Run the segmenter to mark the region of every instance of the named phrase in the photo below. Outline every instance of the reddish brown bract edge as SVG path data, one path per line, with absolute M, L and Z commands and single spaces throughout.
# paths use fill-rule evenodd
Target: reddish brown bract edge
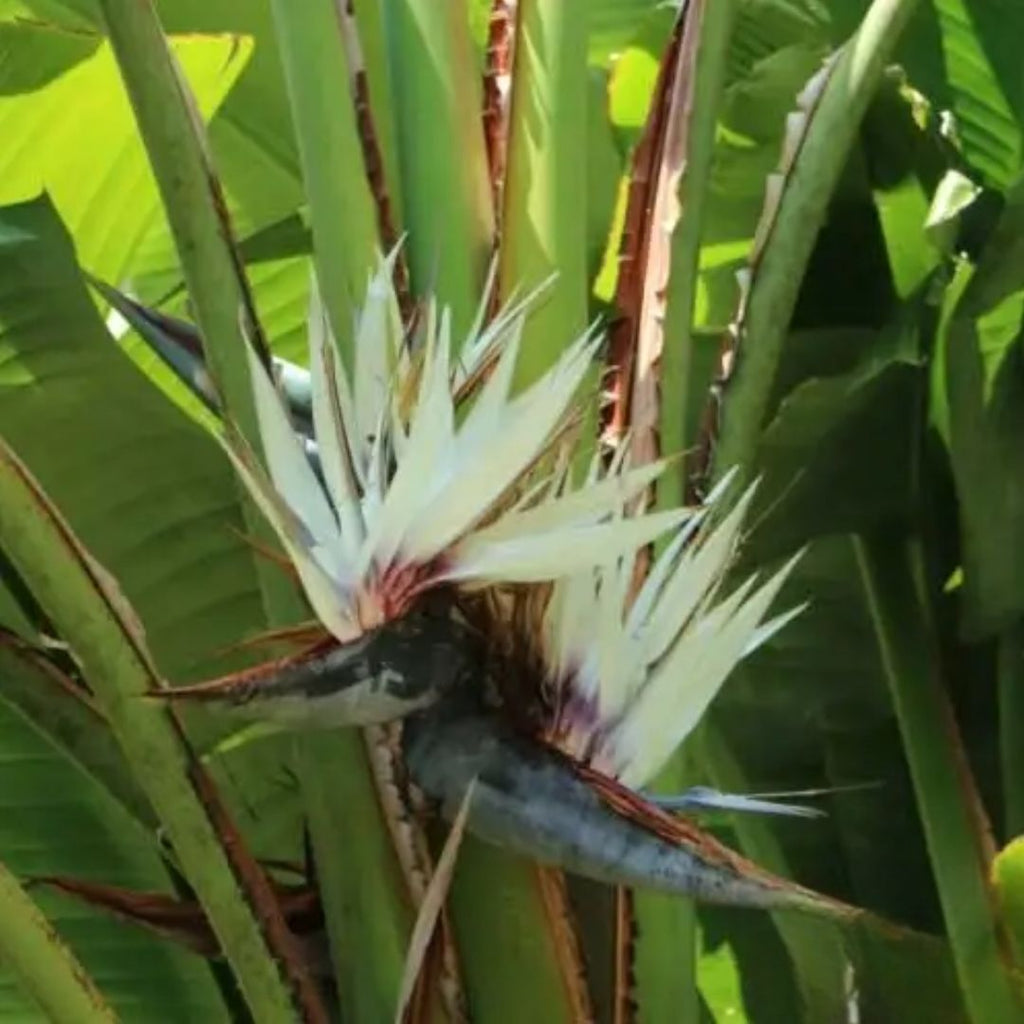
M 633 891 L 620 885 L 615 892 L 614 950 L 613 1024 L 633 1024 L 636 1018 L 635 979 L 636 924 Z
M 136 891 L 116 886 L 59 876 L 42 876 L 29 879 L 30 884 L 46 885 L 177 943 L 204 957 L 213 958 L 221 955 L 220 945 L 200 904 L 194 900 L 181 900 L 160 892 Z M 309 934 L 323 927 L 322 910 L 317 890 L 311 886 L 276 886 L 277 896 L 290 931 L 299 936 Z
M 483 103 L 482 120 L 496 222 L 500 226 L 500 215 L 502 208 L 502 195 L 506 169 L 511 82 L 516 34 L 517 0 L 493 0 L 489 17 L 483 88 Z
M 638 381 L 637 369 L 642 356 L 653 369 L 660 355 L 661 337 L 644 339 L 644 321 L 653 312 L 644 308 L 653 274 L 661 275 L 655 283 L 655 296 L 662 307 L 656 319 L 663 321 L 668 271 L 668 252 L 661 252 L 660 267 L 652 264 L 658 251 L 653 241 L 656 214 L 666 198 L 658 192 L 679 187 L 678 173 L 664 173 L 667 160 L 679 161 L 681 154 L 668 152 L 673 120 L 684 118 L 686 111 L 680 108 L 678 83 L 687 57 L 684 41 L 686 27 L 699 21 L 700 10 L 688 20 L 690 3 L 677 19 L 662 59 L 645 127 L 633 156 L 620 250 L 614 304 L 616 313 L 609 332 L 606 385 L 609 400 L 601 408 L 601 443 L 606 458 L 610 458 L 629 430 L 633 430 L 636 463 L 656 459 L 660 453 L 658 426 L 660 395 L 657 376 L 651 372 L 648 380 Z M 615 893 L 613 1024 L 630 1024 L 636 1017 L 634 963 L 636 940 L 636 924 L 632 891 L 619 886 Z M 636 560 L 632 590 L 635 594 L 647 570 L 650 557 L 643 551 Z M 685 129 L 676 133 L 676 146 L 685 138 Z M 665 227 L 670 238 L 675 221 Z
M 723 844 L 687 819 L 678 817 L 648 801 L 632 790 L 613 779 L 584 765 L 576 765 L 576 772 L 614 812 L 668 842 L 685 850 L 711 868 L 733 872 L 737 876 L 760 884 L 767 890 L 789 893 L 806 899 L 806 908 L 812 903 L 832 917 L 850 919 L 867 917 L 866 912 L 830 897 L 814 892 L 764 869 Z
M 227 860 L 265 936 L 269 949 L 279 958 L 282 969 L 294 992 L 304 1019 L 312 1024 L 327 1024 L 329 1017 L 318 990 L 303 960 L 299 946 L 285 918 L 283 909 L 264 871 L 252 855 L 223 805 L 216 787 L 198 759 L 193 756 L 189 771 L 194 790 L 219 838 Z M 182 732 L 182 743 L 187 742 Z
M 348 0 L 340 14 L 340 28 L 346 43 L 350 65 L 352 97 L 367 180 L 377 213 L 377 223 L 382 246 L 385 252 L 392 252 L 398 244 L 398 234 L 394 223 L 383 158 L 373 117 L 368 78 L 363 60 L 353 0 Z M 394 262 L 393 283 L 403 323 L 408 326 L 412 320 L 414 308 L 410 287 L 409 272 L 403 252 L 399 252 Z
M 178 700 L 185 701 L 222 700 L 236 694 L 258 689 L 261 683 L 274 681 L 282 671 L 309 661 L 337 646 L 337 642 L 331 637 L 324 641 L 319 641 L 296 653 L 265 661 L 247 668 L 202 682 L 177 687 L 155 686 L 147 692 L 147 696 L 173 701 Z
M 684 18 L 679 16 L 662 59 L 645 126 L 633 155 L 626 208 L 618 260 L 618 272 L 614 299 L 615 317 L 609 331 L 606 378 L 609 401 L 603 404 L 601 412 L 601 439 L 609 454 L 620 442 L 630 423 L 633 384 L 639 336 L 655 190 L 668 127 L 669 103 L 678 66 L 678 57 L 682 43 Z
M 549 925 L 548 931 L 552 941 L 556 960 L 571 1010 L 572 1020 L 578 1024 L 591 1024 L 596 1020 L 588 985 L 583 957 L 569 900 L 564 873 L 558 870 L 535 864 L 534 870 Z

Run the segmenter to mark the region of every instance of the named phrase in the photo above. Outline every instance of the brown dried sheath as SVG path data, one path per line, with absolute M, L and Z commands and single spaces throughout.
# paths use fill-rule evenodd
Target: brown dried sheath
M 214 958 L 222 956 L 220 945 L 201 904 L 195 900 L 183 900 L 158 892 L 136 891 L 116 886 L 60 876 L 41 876 L 30 879 L 32 884 L 49 886 L 177 943 L 204 957 Z M 319 893 L 310 885 L 286 886 L 271 882 L 283 916 L 291 932 L 300 939 L 322 931 L 324 925 Z
M 647 278 L 651 273 L 665 274 L 667 263 L 657 268 L 652 265 L 655 247 L 654 234 L 664 226 L 655 222 L 655 212 L 666 197 L 659 194 L 659 186 L 664 187 L 663 168 L 677 77 L 680 73 L 679 60 L 686 18 L 685 12 L 679 16 L 662 59 L 644 130 L 633 156 L 625 216 L 619 252 L 619 263 L 615 297 L 616 316 L 609 330 L 606 385 L 611 399 L 602 409 L 602 440 L 610 452 L 616 448 L 627 429 L 635 427 L 632 406 L 643 325 L 653 310 L 644 308 L 645 300 L 650 297 Z M 658 254 L 665 260 L 666 254 L 658 249 Z

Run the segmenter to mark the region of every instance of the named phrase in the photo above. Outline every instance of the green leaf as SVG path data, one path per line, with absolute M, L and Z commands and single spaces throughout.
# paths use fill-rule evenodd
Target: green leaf
M 367 180 L 361 140 L 358 132 L 352 80 L 363 67 L 350 67 L 343 31 L 356 31 L 346 17 L 347 30 L 342 29 L 342 17 L 333 0 L 319 0 L 299 6 L 287 0 L 276 0 L 274 7 L 293 115 L 297 130 L 311 219 L 315 262 L 322 297 L 336 338 L 351 367 L 354 322 L 380 249 L 374 204 Z
M 938 675 L 936 645 L 922 601 L 920 571 L 915 569 L 912 546 L 898 537 L 879 534 L 857 539 L 856 548 L 867 597 L 920 808 L 961 989 L 971 1018 L 979 1022 L 1018 1021 L 1024 1009 L 1024 998 L 1010 974 L 1017 968 L 1000 941 L 1003 927 L 988 890 L 989 841 L 985 816 L 966 762 L 942 680 Z
M 981 191 L 980 187 L 958 171 L 950 169 L 940 182 L 933 197 L 931 206 L 925 221 L 925 232 L 940 251 L 947 254 L 952 250 L 960 228 L 961 215 L 977 198 Z
M 192 680 L 231 664 L 215 652 L 262 624 L 250 552 L 230 532 L 241 525 L 230 468 L 212 440 L 178 413 L 111 343 L 79 276 L 68 238 L 47 199 L 4 208 L 0 225 L 0 433 L 19 452 L 70 519 L 83 541 L 114 573 L 146 624 L 148 640 L 164 673 L 175 680 Z
M 185 37 L 231 35 L 252 39 L 251 55 L 210 126 L 211 143 L 226 184 L 236 228 L 246 234 L 290 213 L 301 200 L 299 161 L 290 119 L 269 3 L 239 3 L 235 0 L 159 0 L 159 13 L 167 32 Z M 104 33 L 98 0 L 1 0 L 0 17 L 5 13 L 4 2 L 12 8 L 11 12 L 79 31 Z M 165 270 L 173 265 L 173 246 L 165 228 L 159 227 L 145 239 L 145 268 Z M 203 98 L 195 80 L 191 79 L 203 106 Z M 144 267 L 137 262 L 133 267 L 139 274 Z
M 1024 729 L 1024 618 L 1000 633 L 998 640 L 996 666 L 999 706 L 1000 749 L 1003 784 L 1003 799 L 1005 810 L 1003 833 L 1009 836 L 1024 835 L 1024 743 L 1019 742 Z
M 133 770 L 163 821 L 186 876 L 203 902 L 211 923 L 256 1016 L 273 1017 L 318 1004 L 295 957 L 295 951 L 264 876 L 234 835 L 226 845 L 221 837 L 232 828 L 205 778 L 196 767 L 179 725 L 167 709 L 142 699 L 159 682 L 145 651 L 140 627 L 113 580 L 85 550 L 7 444 L 0 447 L 0 542 L 77 656 Z
M 90 979 L 7 869 L 0 863 L 0 953 L 47 1016 L 55 1022 L 94 1024 L 113 1022 L 116 1018 Z
M 965 297 L 965 311 L 975 315 L 991 312 L 999 304 L 1024 288 L 1024 174 L 1021 174 L 1007 192 L 1005 205 L 978 258 L 976 270 L 971 280 L 968 293 Z
M 138 890 L 166 890 L 171 884 L 157 848 L 156 835 L 142 837 L 108 793 L 80 771 L 28 723 L 0 701 L 0 748 L 3 752 L 5 784 L 0 799 L 0 859 L 21 876 L 57 875 L 123 884 Z M 229 1016 L 206 965 L 187 953 L 76 902 L 41 889 L 34 894 L 44 912 L 85 965 L 121 1017 L 159 1018 L 184 1024 L 190 1020 L 226 1021 Z M 6 1020 L 38 1020 L 37 1014 L 6 969 L 0 971 L 0 1017 Z M 0 689 L 7 689 L 13 677 L 6 664 L 0 671 Z
M 9 96 L 33 92 L 44 87 L 93 55 L 101 43 L 100 37 L 85 33 L 17 22 L 0 21 L 0 52 L 4 65 L 0 94 Z M 0 7 L 0 19 L 6 13 Z
M 810 1021 L 832 1019 L 843 1004 L 842 977 L 845 961 L 841 936 L 832 924 L 799 915 L 773 914 L 772 918 L 791 961 L 805 1019 Z M 759 788 L 751 785 L 743 767 L 734 758 L 725 736 L 712 722 L 706 722 L 696 738 L 700 745 L 699 756 L 714 786 L 726 792 L 743 792 Z M 785 871 L 792 877 L 792 862 L 770 822 L 756 815 L 735 815 L 734 829 L 745 853 L 769 871 Z
M 754 451 L 764 420 L 783 342 L 814 243 L 867 107 L 881 80 L 886 63 L 915 6 L 915 0 L 875 0 L 858 29 L 833 61 L 810 95 L 805 94 L 799 120 L 787 129 L 789 147 L 778 184 L 782 191 L 776 203 L 766 203 L 762 249 L 754 253 L 753 279 L 739 331 L 757 342 L 745 348 L 729 388 L 729 396 L 715 459 L 716 476 L 737 465 L 744 466 L 744 475 L 749 475 Z
M 223 648 L 266 626 L 250 551 L 237 537 L 242 523 L 230 467 L 209 437 L 177 412 L 112 344 L 79 277 L 67 237 L 47 201 L 40 200 L 1 211 L 0 234 L 0 436 L 17 449 L 54 500 L 65 510 L 77 535 L 115 576 L 143 621 L 150 647 L 164 676 L 177 681 L 203 679 L 238 666 L 238 656 L 224 657 Z M 300 848 L 295 830 L 282 842 L 282 818 L 290 815 L 294 826 L 297 807 L 280 785 L 282 746 L 268 742 L 238 751 L 215 768 L 220 786 L 244 831 L 264 857 L 294 857 Z M 188 721 L 199 745 L 207 744 L 216 726 L 197 716 Z
M 151 840 L 158 826 L 153 810 L 128 770 L 121 751 L 105 720 L 80 684 L 64 675 L 58 666 L 40 652 L 19 646 L 5 639 L 0 647 L 0 699 L 67 756 L 68 760 L 102 787 L 127 813 L 126 829 L 136 831 L 143 838 Z
M 974 319 L 969 312 L 970 284 L 964 294 L 963 312 L 954 312 L 944 327 L 941 344 L 948 414 L 949 443 L 960 506 L 964 587 L 963 628 L 972 638 L 994 634 L 1024 615 L 1024 550 L 1019 540 L 1024 507 L 1024 346 L 1020 340 L 1024 318 L 1024 292 L 1013 293 L 989 312 Z M 960 284 L 970 277 L 966 267 L 960 275 Z
M 50 61 L 66 47 L 67 33 L 57 28 L 29 23 L 6 25 L 0 37 L 0 135 L 6 140 L 0 156 L 0 204 L 25 200 L 46 189 L 77 243 L 81 264 L 104 280 L 120 280 L 144 236 L 160 223 L 156 190 L 110 48 L 96 37 L 82 36 L 92 54 L 33 92 L 10 93 L 24 82 L 24 64 Z M 252 43 L 231 35 L 211 38 L 193 37 L 175 41 L 173 50 L 195 92 L 201 109 L 207 116 L 217 108 L 245 66 Z
M 408 253 L 414 293 L 421 295 L 432 294 L 452 309 L 452 323 L 456 338 L 468 328 L 477 307 L 493 245 L 494 222 L 481 118 L 482 97 L 479 71 L 462 3 L 437 5 L 430 0 L 383 0 L 382 8 L 392 96 L 404 230 L 408 233 Z
M 1024 837 L 1019 837 L 1002 849 L 994 860 L 992 874 L 995 888 L 1001 903 L 1010 936 L 1015 948 L 1018 961 L 1024 954 Z
M 532 291 L 557 272 L 555 285 L 525 326 L 516 373 L 520 386 L 538 379 L 585 326 L 587 318 L 586 206 L 587 190 L 579 183 L 579 154 L 587 151 L 588 99 L 583 4 L 578 0 L 522 0 L 517 11 L 515 71 L 513 78 L 506 178 L 504 182 L 498 290 L 503 300 Z
M 1019 172 L 1024 152 L 1021 125 L 1024 114 L 1024 84 L 1020 82 L 1019 56 L 1006 42 L 1024 30 L 1024 13 L 1017 4 L 998 1 L 988 3 L 977 0 L 936 0 L 935 7 L 938 18 L 948 78 L 953 91 L 953 109 L 957 117 L 956 130 L 969 162 L 994 186 L 1006 186 Z
M 588 48 L 588 59 L 591 64 L 602 64 L 614 58 L 632 39 L 637 25 L 660 5 L 660 0 L 589 0 L 585 7 Z
M 815 537 L 857 530 L 910 515 L 917 420 L 921 409 L 924 380 L 913 324 L 896 325 L 880 335 L 863 329 L 794 331 L 787 343 L 786 368 L 790 374 L 798 361 L 855 358 L 853 369 L 822 377 L 811 372 L 785 393 L 775 417 L 765 429 L 759 446 L 758 465 L 764 481 L 751 514 L 752 529 L 746 556 L 759 563 L 791 552 Z
M 751 1013 L 765 1006 L 787 1007 L 794 984 L 806 1020 L 841 1012 L 846 964 L 851 963 L 864 1019 L 923 1016 L 961 1022 L 960 998 L 946 945 L 924 933 L 940 929 L 927 856 L 903 755 L 848 538 L 828 537 L 812 543 L 779 601 L 782 608 L 807 599 L 811 605 L 772 642 L 739 667 L 712 710 L 710 730 L 694 754 L 705 767 L 704 781 L 750 793 L 822 788 L 827 792 L 807 801 L 827 812 L 827 817 L 806 823 L 733 815 L 732 832 L 759 863 L 775 863 L 803 883 L 879 913 L 917 931 L 856 930 L 842 934 L 792 920 L 775 920 L 783 949 L 762 923 L 744 915 L 708 914 L 734 947 Z

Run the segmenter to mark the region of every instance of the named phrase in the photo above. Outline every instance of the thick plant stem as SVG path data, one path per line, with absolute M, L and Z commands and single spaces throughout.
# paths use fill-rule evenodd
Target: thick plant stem
M 917 0 L 874 0 L 857 31 L 845 44 L 812 113 L 792 169 L 786 179 L 771 235 L 754 271 L 735 369 L 726 391 L 722 427 L 714 457 L 714 473 L 717 478 L 733 466 L 740 466 L 740 485 L 750 478 L 776 371 L 804 274 L 833 192 L 859 130 L 860 124 L 898 39 L 915 8 Z
M 82 966 L 57 935 L 40 911 L 5 867 L 0 864 L 0 962 L 12 972 L 28 995 L 35 1000 L 48 1019 L 58 1024 L 113 1024 L 117 1018 Z
M 587 113 L 586 10 L 581 0 L 518 0 L 515 58 L 509 129 L 507 177 L 504 185 L 500 243 L 499 292 L 503 301 L 534 289 L 556 274 L 555 285 L 526 323 L 517 366 L 517 380 L 521 386 L 535 381 L 558 359 L 564 347 L 585 328 L 587 316 L 586 219 L 586 190 L 580 186 L 580 154 L 586 152 Z
M 348 48 L 341 24 L 342 12 L 336 0 L 310 0 L 300 5 L 291 0 L 275 0 L 272 6 L 297 139 L 311 215 L 314 256 L 321 293 L 331 326 L 351 370 L 352 364 L 351 344 L 356 313 L 377 257 L 379 243 L 374 208 L 358 132 L 352 83 L 361 66 L 351 67 L 352 60 L 362 61 L 352 26 Z
M 145 698 L 160 683 L 143 643 L 142 631 L 112 578 L 89 556 L 15 454 L 0 441 L 0 545 L 75 655 L 138 783 L 161 820 L 182 869 L 200 901 L 257 1021 L 326 1020 L 323 1009 L 264 873 L 242 843 L 210 781 L 187 744 L 178 723 L 168 709 Z
M 383 0 L 381 7 L 390 81 L 404 229 L 408 232 L 408 257 L 414 295 L 435 294 L 440 304 L 451 306 L 453 334 L 458 338 L 472 323 L 493 245 L 494 218 L 481 116 L 482 92 L 478 62 L 469 33 L 464 4 L 419 0 Z
M 186 83 L 180 80 L 150 0 L 104 0 L 103 6 L 117 57 L 164 201 L 206 351 L 207 361 L 219 386 L 223 406 L 256 451 L 260 451 L 245 345 L 261 343 L 246 281 L 234 248 L 221 194 L 208 153 L 202 124 L 194 114 Z M 352 193 L 362 160 L 353 121 L 336 120 L 328 131 L 315 105 L 324 101 L 326 83 L 332 117 L 352 100 L 347 77 L 351 67 L 326 67 L 343 48 L 338 6 L 325 0 L 317 3 L 313 21 L 276 10 L 291 99 L 300 138 L 300 149 L 315 222 L 314 234 L 319 272 L 330 281 L 325 296 L 331 318 L 345 322 L 364 289 L 375 237 L 371 199 Z M 353 759 L 366 761 L 361 738 L 353 731 L 316 743 L 296 744 L 296 769 L 302 783 L 318 871 L 328 902 L 326 913 L 335 959 L 348 955 L 342 978 L 357 978 L 351 943 L 341 944 L 338 931 L 360 922 L 398 921 L 406 911 L 402 895 L 382 873 L 346 872 L 342 852 L 350 844 L 353 822 L 376 835 L 385 831 L 378 805 L 345 768 Z M 293 585 L 267 559 L 255 558 L 266 617 L 272 626 L 287 625 L 304 614 Z M 265 522 L 243 496 L 249 532 L 273 548 L 277 543 Z M 316 43 L 312 65 L 301 67 L 301 50 Z M 334 802 L 324 799 L 324 778 L 332 779 Z M 373 914 L 351 915 L 351 906 L 373 906 Z M 407 927 L 388 938 L 400 945 L 408 931 Z M 335 179 L 343 161 L 347 177 Z M 401 961 L 398 957 L 394 985 L 400 977 Z M 313 82 L 314 64 L 321 75 Z
M 941 671 L 930 619 L 920 585 L 912 544 L 888 535 L 855 538 L 854 544 L 881 659 L 902 737 L 960 985 L 970 1018 L 978 1024 L 1010 1024 L 1023 1018 L 1024 1002 L 1011 977 L 1008 944 L 989 879 L 994 850 L 988 826 L 940 675 Z
M 737 8 L 736 0 L 716 0 L 691 5 L 683 17 L 694 19 L 683 30 L 696 36 L 691 66 L 680 71 L 690 77 L 683 111 L 685 140 L 684 167 L 678 184 L 679 220 L 672 235 L 666 313 L 660 375 L 659 443 L 662 454 L 684 452 L 693 440 L 685 436 L 688 399 L 693 390 L 693 318 L 698 266 L 707 190 L 709 186 L 717 120 L 724 85 L 729 45 Z M 673 1015 L 682 1020 L 699 1020 L 697 911 L 693 902 L 638 889 L 632 896 L 637 935 L 633 950 L 633 968 L 639 1020 L 657 1022 Z M 692 759 L 681 750 L 664 769 L 655 786 L 658 790 L 680 792 L 693 782 Z M 678 507 L 685 499 L 685 469 L 681 462 L 679 472 L 666 474 L 658 484 L 656 502 L 659 508 Z
M 102 0 L 101 6 L 111 42 L 162 199 L 205 350 L 207 363 L 225 406 L 248 441 L 259 451 L 260 447 L 244 345 L 251 342 L 269 359 L 262 340 L 245 276 L 232 240 L 223 193 L 214 173 L 203 128 L 190 93 L 167 43 L 151 0 Z M 295 610 L 294 600 L 281 585 L 279 571 L 264 558 L 255 560 L 271 619 Z M 272 546 L 273 537 L 250 501 L 240 490 L 248 533 Z
M 686 163 L 679 190 L 680 217 L 673 236 L 665 329 L 666 341 L 662 357 L 660 382 L 661 398 L 660 437 L 663 454 L 683 453 L 696 439 L 686 436 L 689 403 L 693 396 L 694 348 L 693 322 L 702 231 L 705 225 L 705 204 L 710 184 L 716 129 L 725 83 L 729 47 L 738 6 L 737 0 L 706 0 L 701 11 L 692 77 L 692 104 L 688 114 Z M 678 507 L 686 499 L 683 467 L 676 474 L 666 474 L 658 486 L 658 506 Z
M 209 155 L 195 108 L 150 0 L 102 0 L 101 5 L 110 39 L 148 155 L 172 231 L 200 333 L 208 347 L 207 359 L 227 404 L 247 437 L 257 437 L 251 402 L 239 397 L 249 393 L 248 374 L 241 348 L 243 329 L 252 330 L 253 325 L 245 322 L 251 311 L 251 300 L 230 245 L 224 245 L 228 227 L 219 184 L 213 179 Z M 223 358 L 228 339 L 235 339 L 240 358 L 233 360 Z

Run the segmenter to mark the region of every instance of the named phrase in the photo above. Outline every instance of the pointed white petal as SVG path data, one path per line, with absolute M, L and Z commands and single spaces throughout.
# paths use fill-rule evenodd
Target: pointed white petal
M 616 762 L 622 766 L 621 778 L 628 785 L 642 785 L 654 776 L 696 724 L 725 680 L 742 657 L 760 623 L 797 561 L 798 556 L 786 564 L 748 598 L 752 578 L 681 636 L 633 703 L 610 741 Z
M 697 531 L 705 520 L 708 512 L 706 507 L 694 511 L 693 515 L 683 522 L 676 535 L 655 562 L 648 574 L 629 612 L 627 623 L 627 630 L 631 635 L 644 625 L 661 596 L 664 587 L 672 572 L 677 566 L 685 548 L 693 539 Z
M 520 347 L 522 332 L 522 320 L 517 320 L 510 331 L 496 366 L 473 405 L 460 430 L 467 440 L 491 435 L 507 402 Z
M 644 795 L 647 799 L 666 810 L 692 812 L 706 810 L 725 810 L 773 815 L 810 818 L 825 817 L 825 812 L 817 808 L 771 801 L 751 795 L 724 793 L 710 787 L 696 786 L 676 796 Z
M 618 776 L 626 785 L 639 787 L 655 776 L 706 708 L 707 702 L 697 698 L 712 687 L 716 690 L 723 680 L 707 671 L 706 664 L 713 647 L 722 648 L 721 634 L 730 618 L 735 614 L 752 581 L 748 580 L 746 585 L 712 610 L 694 626 L 679 637 L 670 655 L 645 682 L 624 712 L 614 734 L 607 737 L 604 753 L 618 768 Z
M 548 666 L 553 679 L 564 680 L 581 672 L 593 630 L 593 609 L 597 580 L 595 571 L 589 567 L 582 571 L 560 579 L 555 583 L 551 600 L 545 618 L 545 625 L 548 632 Z M 584 696 L 595 694 L 597 686 L 596 673 L 590 672 L 585 680 L 574 683 L 576 689 Z
M 726 518 L 714 528 L 708 537 L 700 541 L 695 550 L 684 553 L 653 610 L 644 631 L 645 654 L 650 662 L 660 658 L 689 618 L 716 590 L 722 581 L 732 559 L 741 526 L 754 494 L 754 485 L 749 488 Z
M 602 480 L 560 497 L 521 511 L 508 513 L 487 529 L 488 536 L 493 540 L 540 533 L 567 526 L 594 523 L 620 513 L 626 504 L 649 487 L 664 471 L 670 460 L 661 460 Z
M 416 557 L 416 545 L 409 537 L 415 537 L 427 512 L 431 482 L 445 473 L 445 462 L 452 445 L 454 430 L 454 411 L 449 388 L 449 340 L 445 329 L 436 336 L 429 337 L 422 370 L 423 377 L 406 447 L 367 542 L 369 555 L 380 566 L 388 564 L 401 549 L 403 557 L 413 561 Z M 449 321 L 442 319 L 442 327 Z
M 756 629 L 749 639 L 741 657 L 746 658 L 773 637 L 786 625 L 800 614 L 809 606 L 809 602 L 804 602 L 770 619 Z
M 388 486 L 388 423 L 383 420 L 377 426 L 367 460 L 363 499 L 363 518 L 369 533 L 370 525 L 377 517 L 383 504 L 386 490 Z
M 303 526 L 284 502 L 251 453 L 238 439 L 227 440 L 219 438 L 239 476 L 261 511 L 273 527 L 298 573 L 305 593 L 316 615 L 326 628 L 343 644 L 357 638 L 362 631 L 354 617 L 349 598 L 349 589 L 341 578 L 329 576 L 322 562 L 331 557 L 327 551 L 311 549 Z
M 478 320 L 464 342 L 459 357 L 459 372 L 454 382 L 459 386 L 468 378 L 479 371 L 493 356 L 494 352 L 503 350 L 508 341 L 508 336 L 525 318 L 529 310 L 536 305 L 540 296 L 551 287 L 557 275 L 553 274 L 519 301 L 513 291 L 505 304 L 481 331 L 479 324 L 483 321 L 478 312 Z M 496 264 L 492 264 L 492 270 L 496 270 Z
M 429 513 L 420 517 L 415 535 L 409 536 L 409 557 L 424 559 L 440 552 L 481 519 L 542 452 L 565 413 L 590 364 L 596 345 L 593 339 L 584 336 L 545 377 L 507 406 L 494 429 L 487 434 L 471 435 L 464 429 L 459 433 L 458 450 L 451 464 L 435 476 L 429 496 Z
M 499 262 L 496 254 L 491 260 L 484 286 L 472 323 L 460 349 L 454 370 L 453 386 L 458 387 L 475 371 L 482 348 L 481 341 L 487 342 L 482 337 L 496 284 Z
M 399 251 L 395 248 L 371 277 L 363 307 L 359 316 L 355 339 L 355 391 L 357 444 L 361 453 L 368 454 L 375 431 L 390 401 L 392 341 L 391 334 L 391 312 L 395 299 L 392 282 L 394 267 Z
M 362 517 L 360 494 L 346 425 L 352 422 L 351 407 L 346 411 L 344 373 L 319 297 L 311 297 L 310 324 L 310 357 L 312 384 L 313 421 L 319 449 L 321 469 L 338 517 L 341 547 L 349 565 L 349 571 L 354 572 L 365 531 Z
M 622 624 L 625 602 L 632 580 L 635 561 L 631 553 L 630 557 L 621 559 L 603 572 L 599 597 L 600 611 L 596 641 L 597 660 L 596 671 L 599 682 L 599 710 L 605 720 L 621 706 L 622 698 L 642 676 L 646 666 L 627 663 L 628 646 L 624 643 Z
M 337 522 L 319 482 L 310 466 L 300 441 L 292 427 L 275 388 L 251 345 L 246 345 L 254 398 L 262 444 L 273 484 L 319 544 L 334 545 L 338 536 Z
M 561 576 L 584 571 L 611 558 L 631 554 L 680 522 L 686 510 L 671 510 L 617 522 L 566 528 L 543 534 L 490 542 L 484 531 L 471 535 L 452 549 L 449 565 L 441 577 L 448 580 L 488 579 L 510 582 L 531 582 L 554 579 Z

